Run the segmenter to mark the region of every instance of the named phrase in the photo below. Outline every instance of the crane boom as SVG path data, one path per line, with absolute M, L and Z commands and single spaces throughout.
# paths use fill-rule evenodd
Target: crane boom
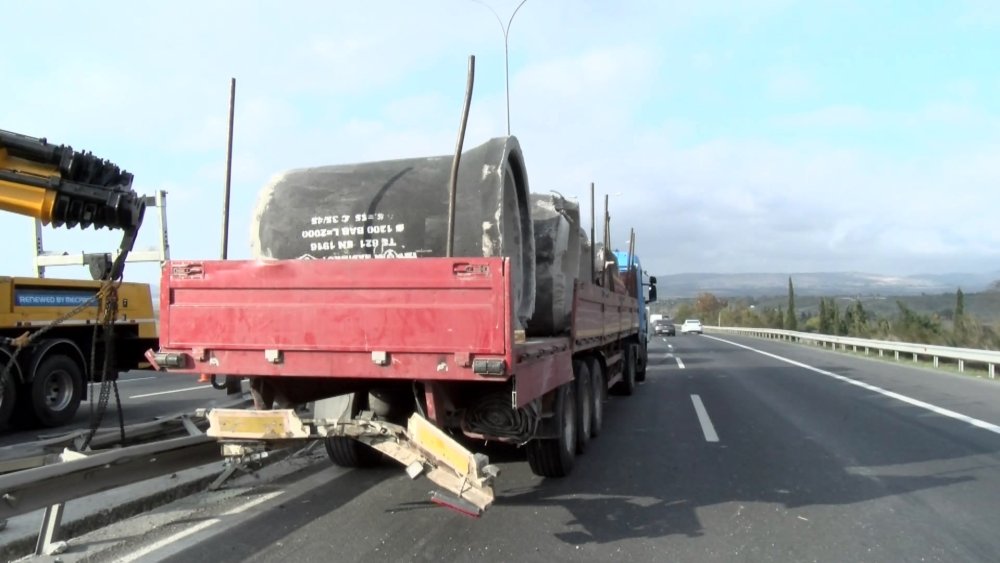
M 92 225 L 96 229 L 107 228 L 136 232 L 141 224 L 145 210 L 145 199 L 137 195 L 131 187 L 133 176 L 116 165 L 86 152 L 75 151 L 69 146 L 50 144 L 47 140 L 0 130 L 0 210 L 36 218 L 45 225 L 86 228 Z

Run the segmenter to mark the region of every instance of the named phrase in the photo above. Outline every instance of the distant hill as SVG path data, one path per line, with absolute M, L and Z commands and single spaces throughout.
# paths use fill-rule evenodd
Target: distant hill
M 843 295 L 895 296 L 950 293 L 960 288 L 966 293 L 979 292 L 986 290 L 1000 279 L 1000 271 L 986 273 L 948 273 L 895 276 L 849 272 L 781 274 L 773 273 L 723 274 L 695 273 L 657 275 L 657 293 L 664 298 L 679 298 L 694 297 L 703 292 L 709 292 L 721 297 L 752 297 L 782 295 L 787 293 L 788 277 L 792 278 L 796 295 L 832 296 Z

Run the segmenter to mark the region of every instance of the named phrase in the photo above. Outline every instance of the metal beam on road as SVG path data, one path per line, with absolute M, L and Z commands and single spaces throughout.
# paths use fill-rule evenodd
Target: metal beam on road
M 115 446 L 133 445 L 141 442 L 162 439 L 182 432 L 194 434 L 207 428 L 208 423 L 204 416 L 195 411 L 178 413 L 163 417 L 158 420 L 133 424 L 125 427 L 126 443 L 121 442 L 118 428 L 99 429 L 92 439 L 89 446 L 92 451 Z M 60 452 L 67 448 L 77 452 L 88 430 L 75 430 L 60 434 L 44 435 L 40 439 L 33 442 L 0 447 L 0 474 L 23 470 L 59 462 Z M 249 399 L 240 398 L 222 402 L 212 408 L 241 408 L 251 406 Z
M 222 463 L 218 443 L 207 435 L 171 439 L 98 453 L 79 459 L 17 472 L 0 477 L 0 519 L 5 519 L 129 484 L 214 462 Z

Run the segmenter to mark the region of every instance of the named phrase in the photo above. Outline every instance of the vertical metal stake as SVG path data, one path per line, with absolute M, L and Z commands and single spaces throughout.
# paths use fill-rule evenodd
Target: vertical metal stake
M 604 287 L 613 288 L 613 274 L 607 270 L 606 266 L 608 254 L 611 252 L 610 233 L 609 196 L 605 193 L 604 220 L 604 240 L 602 252 L 602 271 L 604 274 Z
M 634 242 L 635 238 L 634 233 L 634 228 L 630 229 L 629 245 L 628 250 L 629 256 L 628 254 L 627 270 L 631 271 L 634 262 L 633 258 L 634 252 Z
M 475 69 L 475 56 L 470 54 L 469 59 L 466 90 L 460 128 L 451 170 L 449 190 L 449 199 L 446 253 L 447 257 L 453 257 L 455 211 L 457 184 L 457 179 L 461 155 L 471 102 L 473 90 Z
M 36 556 L 45 555 L 47 550 L 57 538 L 63 513 L 64 505 L 61 503 L 46 508 L 43 517 L 42 524 L 36 544 L 35 553 Z
M 595 257 L 596 247 L 595 225 L 596 221 L 595 196 L 595 187 L 593 182 L 591 182 L 590 189 L 591 216 L 590 245 L 590 256 L 592 275 L 590 282 L 594 282 L 596 278 L 596 272 L 592 269 L 596 268 L 596 261 Z
M 223 215 L 223 227 L 221 257 L 224 261 L 228 256 L 228 235 L 231 181 L 233 137 L 235 95 L 236 83 L 235 78 L 231 78 L 231 86 L 229 110 L 227 152 L 225 185 Z

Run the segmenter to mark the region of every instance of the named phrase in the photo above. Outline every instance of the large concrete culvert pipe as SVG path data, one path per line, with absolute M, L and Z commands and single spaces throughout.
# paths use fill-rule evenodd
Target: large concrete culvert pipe
M 295 169 L 275 176 L 260 192 L 251 226 L 251 253 L 257 259 L 358 259 L 442 257 L 446 255 L 449 179 L 453 155 Z M 529 188 L 524 159 L 516 137 L 497 137 L 462 153 L 456 195 L 454 257 L 509 256 L 515 265 L 514 294 L 520 330 L 534 312 L 535 280 L 534 236 L 529 206 Z

